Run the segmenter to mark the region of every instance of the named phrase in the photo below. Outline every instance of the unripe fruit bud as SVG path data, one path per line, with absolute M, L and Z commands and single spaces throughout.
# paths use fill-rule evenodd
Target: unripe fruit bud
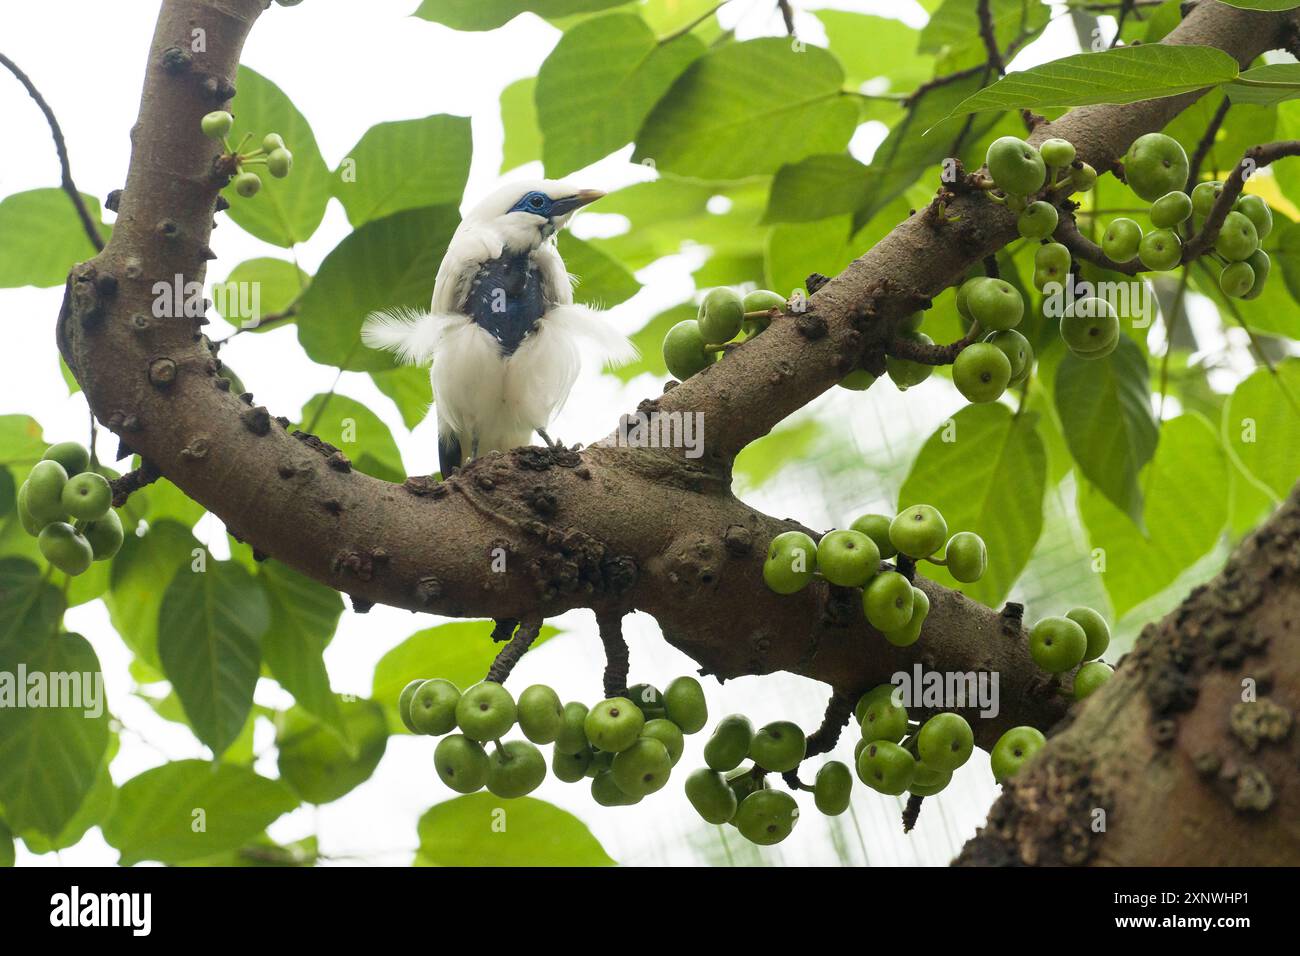
M 1036 193 L 1043 185 L 1046 179 L 1046 168 L 1043 158 L 1033 146 L 1015 137 L 1005 136 L 996 140 L 990 145 L 986 157 L 986 165 L 996 185 L 1009 195 L 1026 196 Z
M 1153 225 L 1159 228 L 1171 228 L 1180 224 L 1190 218 L 1193 211 L 1193 204 L 1190 196 L 1180 190 L 1175 190 L 1163 196 L 1154 202 L 1150 210 L 1150 217 Z
M 204 137 L 215 140 L 220 140 L 229 133 L 233 125 L 233 117 L 229 112 L 218 110 L 207 113 L 201 120 L 201 127 Z
M 239 195 L 245 198 L 252 198 L 260 191 L 262 184 L 261 180 L 256 173 L 246 171 L 237 175 L 234 180 L 234 188 Z
M 1114 220 L 1108 225 L 1102 237 L 1101 246 L 1106 255 L 1115 262 L 1122 263 L 1130 261 L 1137 254 L 1142 238 L 1141 226 L 1134 220 L 1122 217 Z
M 1063 168 L 1069 166 L 1076 158 L 1075 146 L 1068 141 L 1060 138 L 1050 138 L 1039 144 L 1039 152 L 1047 166 L 1054 168 Z
M 716 361 L 716 353 L 705 349 L 705 341 L 698 321 L 694 319 L 687 319 L 673 326 L 665 336 L 662 351 L 668 372 L 680 381 L 684 381 Z
M 1079 167 L 1072 169 L 1070 177 L 1071 192 L 1084 192 L 1092 189 L 1096 184 L 1098 175 L 1093 167 L 1086 163 L 1081 163 Z
M 1166 228 L 1155 230 L 1145 235 L 1140 242 L 1138 251 L 1139 259 L 1146 268 L 1155 271 L 1166 271 L 1172 269 L 1181 262 L 1182 244 L 1175 230 Z
M 1162 133 L 1148 133 L 1135 140 L 1126 154 L 1124 161 L 1125 176 L 1129 186 L 1144 200 L 1154 201 L 1174 190 L 1182 189 L 1188 177 L 1189 167 L 1187 155 L 1178 141 Z
M 1057 227 L 1059 216 L 1057 209 L 1048 202 L 1039 200 L 1028 205 L 1018 218 L 1018 229 L 1021 236 L 1030 239 L 1039 239 L 1049 237 Z
M 1220 276 L 1220 287 L 1225 295 L 1235 298 L 1245 298 L 1255 285 L 1255 276 L 1253 268 L 1247 261 L 1231 262 L 1224 268 Z
M 271 151 L 267 157 L 267 168 L 271 175 L 277 178 L 285 178 L 290 172 L 292 168 L 292 155 L 290 151 L 282 147 Z

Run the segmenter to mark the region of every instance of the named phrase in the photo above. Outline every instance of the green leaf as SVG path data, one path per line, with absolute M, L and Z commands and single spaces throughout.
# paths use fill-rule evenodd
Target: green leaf
M 429 368 L 417 366 L 402 366 L 384 371 L 371 372 L 370 377 L 378 389 L 393 401 L 402 417 L 403 423 L 408 430 L 413 429 L 423 421 L 431 407 L 433 398 Z
M 1091 53 L 1076 54 L 1010 74 L 964 100 L 953 111 L 953 116 L 990 110 L 1061 108 L 1100 104 L 1126 104 L 1185 93 L 1233 80 L 1239 71 L 1235 59 L 1215 47 L 1145 44 Z
M 275 680 L 290 693 L 304 710 L 327 723 L 337 727 L 339 719 L 337 699 L 331 690 L 329 676 L 322 656 L 335 631 L 344 607 L 342 598 L 337 592 L 275 561 L 265 561 L 257 569 L 270 607 L 270 624 L 262 642 L 262 657 Z
M 0 649 L 19 647 L 35 633 L 53 636 L 57 631 L 64 611 L 64 599 L 58 588 L 45 579 L 40 568 L 36 564 L 21 558 L 0 558 Z
M 354 468 L 372 476 L 395 482 L 403 482 L 406 473 L 399 450 L 387 426 L 368 408 L 355 400 L 337 393 L 321 393 L 309 400 L 302 410 L 300 421 L 304 430 L 341 450 L 351 461 Z
M 16 856 L 16 850 L 12 833 L 3 819 L 0 817 L 0 868 L 8 868 L 15 866 Z
M 403 306 L 429 309 L 437 269 L 460 219 L 455 205 L 406 210 L 366 224 L 345 237 L 326 257 L 300 302 L 297 322 L 299 342 L 315 362 L 356 371 L 381 371 L 395 367 L 391 355 L 361 345 L 360 329 L 369 312 Z
M 278 767 L 281 776 L 304 801 L 319 805 L 337 800 L 370 778 L 385 753 L 388 736 L 385 709 L 373 700 L 355 699 L 338 702 L 342 715 L 342 733 L 316 720 L 300 708 L 293 708 L 284 714 L 277 729 Z
M 876 217 L 884 206 L 897 198 L 930 168 L 950 157 L 953 145 L 966 128 L 966 118 L 949 116 L 952 108 L 981 85 L 981 75 L 974 75 L 932 89 L 922 96 L 891 131 L 873 155 L 869 169 L 872 177 L 869 201 L 858 210 L 855 221 L 860 224 Z M 978 149 L 980 138 L 996 127 L 999 115 L 992 114 L 976 118 L 961 137 L 965 145 L 964 154 L 972 168 L 983 163 L 983 150 Z M 980 162 L 975 162 L 975 151 Z
M 603 198 L 598 207 L 602 214 L 621 215 L 629 221 L 629 230 L 612 237 L 591 241 L 592 245 L 610 253 L 628 269 L 639 270 L 662 257 L 702 246 L 719 256 L 751 256 L 762 252 L 766 231 L 758 224 L 767 198 L 768 184 L 763 179 L 720 188 L 711 185 L 664 177 L 627 186 Z M 721 194 L 726 201 L 725 209 L 710 200 Z
M 331 174 L 322 157 L 309 124 L 284 93 L 271 80 L 241 64 L 236 79 L 237 94 L 229 107 L 235 119 L 232 130 L 227 139 L 234 148 L 247 133 L 251 135 L 244 151 L 260 147 L 263 137 L 270 132 L 280 133 L 293 156 L 293 170 L 286 179 L 275 179 L 261 166 L 250 167 L 262 179 L 262 188 L 254 197 L 244 198 L 228 187 L 224 194 L 230 203 L 229 218 L 255 237 L 280 247 L 290 247 L 311 237 L 322 220 L 331 192 Z
M 439 677 L 449 680 L 462 689 L 482 681 L 500 647 L 489 639 L 494 625 L 489 621 L 465 621 L 439 625 L 417 632 L 384 654 L 375 666 L 370 697 L 380 702 L 390 714 L 390 726 L 396 732 L 406 732 L 397 717 L 396 704 L 401 691 L 411 680 Z M 535 648 L 560 632 L 554 627 L 544 625 L 531 648 Z
M 413 15 L 460 31 L 480 31 L 496 29 L 527 10 L 548 19 L 598 11 L 623 4 L 628 0 L 424 0 Z
M 946 0 L 930 17 L 920 34 L 918 52 L 942 56 L 941 71 L 948 72 L 987 62 L 987 54 L 980 28 L 977 5 L 969 0 Z M 1050 9 L 1039 0 L 991 0 L 990 13 L 999 49 L 1006 51 L 1016 39 L 1037 34 L 1048 22 Z
M 959 584 L 942 568 L 921 562 L 922 573 L 990 606 L 996 606 L 1005 598 L 1027 563 L 1042 530 L 1043 500 L 1046 481 L 1046 454 L 1032 412 L 1015 415 L 1004 404 L 968 405 L 927 439 L 898 495 L 899 510 L 921 503 L 933 505 L 945 516 L 950 532 L 972 531 L 982 536 L 988 548 L 988 567 L 982 579 L 974 584 Z
M 32 465 L 41 458 L 48 446 L 39 423 L 27 414 L 0 415 L 0 463 Z
M 34 831 L 55 838 L 73 818 L 92 787 L 109 739 L 109 719 L 100 664 L 91 643 L 77 633 L 56 634 L 41 627 L 0 643 L 0 738 L 0 798 L 8 825 L 16 832 Z M 28 678 L 19 684 L 20 667 Z
M 500 98 L 500 109 L 504 135 L 502 164 L 499 171 L 503 173 L 524 164 L 541 158 L 541 133 L 539 129 L 535 99 L 536 77 L 526 77 L 508 85 L 502 91 Z
M 299 804 L 285 784 L 260 776 L 247 767 L 199 760 L 184 760 L 166 763 L 130 779 L 120 788 L 115 808 L 103 825 L 104 839 L 121 853 L 121 865 L 130 865 L 145 859 L 173 864 L 230 850 L 259 834 L 271 823 Z
M 810 157 L 795 164 L 783 166 L 773 180 L 764 222 L 807 222 L 853 212 L 867 203 L 874 183 L 867 167 L 846 153 Z
M 424 207 L 459 204 L 468 178 L 472 151 L 470 118 L 436 113 L 425 118 L 377 124 L 369 129 L 347 155 L 333 175 L 333 193 L 344 205 L 353 228 L 399 211 Z
M 1159 431 L 1152 409 L 1149 374 L 1145 354 L 1126 337 L 1121 336 L 1117 349 L 1104 360 L 1082 360 L 1068 353 L 1057 368 L 1054 393 L 1056 408 L 1071 455 L 1082 474 L 1138 524 L 1144 508 L 1137 476 L 1155 452 Z
M 152 525 L 143 537 L 127 536 L 121 550 L 111 563 L 109 591 L 105 598 L 113 626 L 140 660 L 155 671 L 161 671 L 158 649 L 158 622 L 163 596 L 179 570 L 189 568 L 199 543 L 186 527 L 172 520 L 162 520 Z
M 1300 64 L 1294 63 L 1265 64 L 1241 72 L 1236 81 L 1227 84 L 1223 89 L 1234 105 L 1273 105 L 1300 96 Z
M 1145 500 L 1143 517 L 1150 536 L 1145 535 L 1100 492 L 1084 484 L 1079 489 L 1080 513 L 1092 547 L 1104 560 L 1103 582 L 1118 617 L 1146 599 L 1158 593 L 1215 546 L 1226 524 L 1228 515 L 1228 466 L 1226 456 L 1212 427 L 1199 415 L 1185 414 L 1163 423 L 1157 451 L 1140 478 Z
M 110 732 L 110 736 L 92 785 L 75 813 L 56 836 L 50 837 L 33 830 L 26 831 L 21 835 L 24 843 L 32 853 L 41 854 L 59 851 L 77 845 L 92 827 L 100 825 L 110 812 L 115 802 L 117 791 L 108 768 L 119 750 L 119 737 Z
M 827 35 L 829 49 L 839 60 L 845 72 L 848 85 L 856 87 L 872 80 L 886 81 L 884 88 L 873 88 L 872 92 L 906 92 L 930 79 L 933 73 L 933 61 L 917 55 L 918 31 L 894 18 L 837 10 L 817 10 L 812 12 L 822 23 Z
M 641 285 L 621 263 L 586 241 L 578 239 L 566 231 L 558 236 L 558 247 L 568 272 L 577 277 L 574 293 L 575 302 L 587 304 L 597 308 L 608 309 L 625 301 L 640 291 Z
M 1276 365 L 1276 375 L 1267 368 L 1260 368 L 1238 385 L 1225 408 L 1223 426 L 1225 442 L 1252 476 L 1272 491 L 1278 500 L 1286 499 L 1300 477 L 1300 359 L 1289 358 Z
M 1300 0 L 1223 0 L 1227 5 L 1241 9 L 1260 11 L 1279 12 L 1300 8 Z
M 310 281 L 310 276 L 294 263 L 268 257 L 262 257 L 244 261 L 235 267 L 224 282 L 212 286 L 212 296 L 216 310 L 227 322 L 238 328 L 247 327 L 256 331 L 264 317 L 284 312 L 301 294 Z
M 770 229 L 765 254 L 766 286 L 787 296 L 805 288 L 806 278 L 812 271 L 834 276 L 855 258 L 850 216 L 845 215 L 809 223 L 780 223 Z
M 0 288 L 27 286 L 50 287 L 64 284 L 73 265 L 94 256 L 96 252 L 68 195 L 58 188 L 46 188 L 11 194 L 0 201 Z M 83 199 L 92 218 L 99 224 L 101 216 L 99 204 L 94 198 L 83 194 Z M 100 224 L 101 235 L 107 240 L 111 231 L 110 227 Z
M 599 160 L 632 140 L 650 111 L 683 72 L 705 49 L 700 39 L 688 34 L 663 43 L 640 17 L 626 13 L 615 13 L 582 21 L 566 32 L 538 70 L 535 92 L 537 118 L 542 137 L 542 155 L 547 176 L 562 177 Z
M 260 668 L 261 642 L 270 622 L 270 603 L 260 582 L 234 562 L 207 561 L 205 572 L 183 571 L 175 576 L 164 595 L 159 613 L 158 652 L 164 673 L 172 683 L 196 736 L 218 756 L 238 737 L 248 718 Z
M 804 460 L 809 457 L 812 450 L 827 433 L 826 426 L 812 417 L 798 422 L 783 424 L 768 434 L 751 443 L 736 457 L 733 467 L 733 473 L 746 489 L 756 489 L 775 477 L 792 461 Z
M 844 72 L 835 58 L 824 49 L 807 45 L 797 52 L 786 38 L 761 38 L 715 47 L 693 63 L 651 113 L 639 135 L 634 161 L 652 160 L 659 170 L 707 180 L 731 180 L 769 173 L 811 155 L 844 150 L 858 122 L 858 106 L 853 96 L 844 93 Z
M 487 793 L 477 793 L 455 798 L 432 807 L 421 817 L 418 826 L 420 842 L 415 864 L 427 866 L 613 866 L 614 862 L 586 826 L 576 817 L 553 805 L 531 797 L 504 800 Z

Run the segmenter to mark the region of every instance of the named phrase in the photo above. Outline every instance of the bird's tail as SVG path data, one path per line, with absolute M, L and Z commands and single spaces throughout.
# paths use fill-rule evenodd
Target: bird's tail
M 404 364 L 427 365 L 432 361 L 447 328 L 455 317 L 435 314 L 409 307 L 400 307 L 390 310 L 373 312 L 366 318 L 361 334 L 363 343 L 370 348 L 392 351 Z
M 629 339 L 605 320 L 600 313 L 584 305 L 570 304 L 551 308 L 545 316 L 545 323 L 574 337 L 581 338 L 592 344 L 602 360 L 610 366 L 619 366 L 635 360 L 639 355 L 639 350 Z

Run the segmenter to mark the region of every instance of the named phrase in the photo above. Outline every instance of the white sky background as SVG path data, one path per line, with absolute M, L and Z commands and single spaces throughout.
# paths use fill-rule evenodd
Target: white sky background
M 560 33 L 529 14 L 492 33 L 459 33 L 409 16 L 418 0 L 308 0 L 296 8 L 270 7 L 253 30 L 242 61 L 276 82 L 307 118 L 331 169 L 372 124 L 445 112 L 473 117 L 474 156 L 467 196 L 470 204 L 497 182 L 501 157 L 500 90 L 514 79 L 534 75 Z M 996 791 L 981 751 L 941 798 L 928 800 L 917 831 L 905 839 L 897 820 L 901 802 L 855 786 L 854 819 L 838 818 L 848 835 L 847 849 L 833 849 L 845 832 L 832 833 L 805 796 L 802 824 L 785 844 L 760 852 L 699 822 L 681 792 L 681 777 L 701 762 L 699 735 L 691 739 L 674 784 L 633 808 L 606 811 L 592 804 L 586 786 L 547 781 L 536 794 L 581 816 L 618 862 L 787 862 L 945 863 L 983 818 Z M 124 183 L 143 70 L 159 4 L 145 0 L 6 0 L 0 7 L 0 49 L 17 61 L 52 105 L 64 130 L 78 187 L 101 199 Z M 409 863 L 416 845 L 415 820 L 428 807 L 452 796 L 433 776 L 430 738 L 394 737 L 376 775 L 352 794 L 320 809 L 302 808 L 273 825 L 271 835 L 285 842 L 319 831 L 322 851 L 349 862 Z M 50 441 L 87 439 L 87 411 L 81 395 L 69 396 L 59 373 L 53 332 L 62 289 L 0 289 L 0 313 L 8 331 L 0 357 L 0 414 L 28 413 L 40 420 Z M 141 737 L 126 732 L 111 773 L 118 784 L 166 759 L 208 756 L 187 729 L 163 720 L 130 693 L 129 656 L 99 603 L 69 611 L 67 625 L 92 640 L 103 664 L 111 708 Z M 336 371 L 309 362 L 289 325 L 263 335 L 238 337 L 222 353 L 264 405 L 293 419 L 307 399 L 332 387 Z M 850 438 L 864 448 L 914 449 L 928 432 L 963 403 L 938 376 L 902 400 L 894 389 L 872 389 L 868 413 L 845 412 L 848 393 L 825 396 L 813 408 L 855 426 Z M 0 196 L 58 184 L 58 165 L 43 116 L 5 71 L 0 84 Z M 368 695 L 374 664 L 384 652 L 433 620 L 378 606 L 362 617 L 347 611 L 326 657 L 335 691 Z M 570 632 L 528 655 L 511 682 L 516 691 L 537 680 L 553 684 L 563 699 L 598 700 L 603 657 L 588 613 L 575 612 L 554 621 Z M 712 718 L 742 710 L 758 723 L 786 717 L 812 731 L 820 719 L 828 689 L 805 679 L 779 675 L 706 685 Z M 585 374 L 551 433 L 568 441 L 592 441 L 609 431 L 614 413 L 659 390 L 648 376 L 624 386 L 612 377 Z M 689 257 L 673 257 L 638 275 L 647 287 L 610 317 L 628 332 L 692 293 Z M 391 428 L 410 474 L 436 468 L 436 441 L 431 422 L 408 434 L 393 406 L 363 374 L 344 373 L 337 389 L 371 407 Z M 652 619 L 640 614 L 628 620 L 634 679 L 664 685 L 673 675 L 694 672 L 694 663 L 664 643 Z M 853 516 L 829 512 L 820 495 L 779 480 L 752 502 L 827 528 Z M 221 280 L 240 262 L 258 256 L 287 257 L 220 217 L 208 279 Z M 780 16 L 771 0 L 733 0 L 720 15 L 742 38 L 782 32 Z M 34 857 L 19 844 L 19 864 L 113 864 L 117 856 L 96 830 L 62 856 Z M 309 273 L 349 230 L 341 207 L 333 200 L 316 235 L 295 253 Z M 629 161 L 630 149 L 570 178 L 582 185 L 610 190 L 650 174 Z M 1075 51 L 1074 34 L 1066 17 L 1015 63 L 1019 68 Z M 897 16 L 919 26 L 925 13 L 909 1 L 840 0 L 819 5 Z M 896 488 L 840 489 L 859 508 L 891 505 Z M 608 234 L 620 220 L 589 213 L 578 219 L 578 235 Z M 221 527 L 209 517 L 196 530 L 218 558 L 227 556 Z M 854 153 L 867 160 L 882 131 L 865 127 L 854 141 Z M 291 702 L 272 682 L 262 681 L 257 700 L 281 708 Z M 825 42 L 818 20 L 803 13 L 798 32 L 809 43 Z M 258 725 L 257 752 L 269 751 L 273 733 L 265 720 Z M 112 454 L 116 439 L 101 430 L 101 455 Z M 847 731 L 837 757 L 850 759 L 853 735 Z M 262 758 L 256 769 L 274 777 L 274 759 Z M 536 163 L 510 176 L 541 175 Z M 211 335 L 227 331 L 214 316 Z

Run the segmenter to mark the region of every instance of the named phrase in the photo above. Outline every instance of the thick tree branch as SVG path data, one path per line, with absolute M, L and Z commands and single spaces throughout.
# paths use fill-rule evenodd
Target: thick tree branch
M 1300 489 L 1298 484 L 1282 507 L 1233 553 L 1222 572 L 1159 622 L 1148 625 L 1111 680 L 1075 709 L 1042 752 L 1007 784 L 981 832 L 965 846 L 956 863 L 969 865 L 1080 864 L 1140 866 L 1300 865 L 1300 788 L 1295 787 L 1300 738 L 1294 727 L 1300 705 Z
M 72 177 L 70 162 L 62 130 L 51 107 L 24 71 L 8 57 L 0 52 L 0 64 L 7 68 L 20 82 L 46 118 L 55 146 L 61 170 L 61 188 L 69 197 L 75 208 L 84 231 L 96 250 L 103 251 L 105 244 L 98 227 Z
M 731 495 L 730 470 L 735 454 L 891 342 L 900 321 L 1016 235 L 1014 215 L 977 194 L 954 199 L 958 222 L 938 225 L 922 214 L 911 217 L 812 296 L 808 312 L 780 319 L 715 365 L 640 407 L 642 411 L 703 415 L 705 455 L 688 460 L 680 449 L 627 448 L 616 433 L 583 453 L 531 447 L 483 456 L 443 483 L 414 478 L 399 486 L 356 473 L 344 454 L 222 389 L 216 357 L 193 318 L 152 319 L 153 282 L 176 275 L 202 282 L 220 176 L 213 172 L 218 146 L 199 134 L 199 118 L 230 100 L 242 40 L 263 6 L 262 0 L 166 0 L 155 31 L 117 228 L 106 250 L 71 273 L 59 322 L 59 345 L 99 420 L 254 548 L 361 600 L 451 615 L 533 620 L 579 606 L 610 614 L 642 609 L 657 619 L 666 638 L 719 677 L 786 670 L 826 682 L 849 698 L 915 664 L 951 671 L 999 671 L 1003 708 L 997 719 L 972 721 L 984 746 L 1013 724 L 1052 725 L 1066 704 L 1028 657 L 1023 628 L 1007 629 L 998 614 L 928 580 L 918 578 L 932 605 L 919 643 L 896 649 L 866 625 L 859 602 L 818 582 L 792 597 L 775 596 L 759 584 L 766 543 L 795 525 L 755 511 Z M 1083 160 L 1105 169 L 1138 134 L 1162 127 L 1197 94 L 1122 107 L 1089 107 L 1037 128 L 1034 139 L 1060 134 L 1074 142 Z M 1202 2 L 1170 36 L 1171 43 L 1214 43 L 1246 62 L 1271 43 L 1283 18 Z M 207 50 L 190 54 L 188 40 L 196 27 L 205 30 Z M 494 553 L 507 553 L 507 573 L 491 574 Z

